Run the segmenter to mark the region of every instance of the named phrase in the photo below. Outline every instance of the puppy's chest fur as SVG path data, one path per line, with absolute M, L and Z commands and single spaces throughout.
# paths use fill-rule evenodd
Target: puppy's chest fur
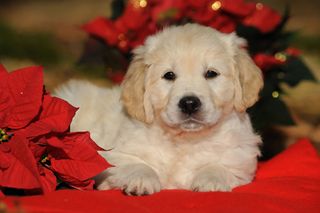
M 224 141 L 219 141 L 219 135 L 202 139 L 201 141 L 176 141 L 156 127 L 146 130 L 146 127 L 140 126 L 137 129 L 137 124 L 127 121 L 123 126 L 122 130 L 120 131 L 116 140 L 114 149 L 106 154 L 105 157 L 112 163 L 114 162 L 121 165 L 129 164 L 133 162 L 141 162 L 153 168 L 159 176 L 161 184 L 166 188 L 188 188 L 197 170 L 206 165 L 213 162 L 218 163 L 223 159 L 226 152 L 230 152 L 233 148 L 232 146 Z M 134 138 L 136 140 L 130 140 L 130 138 Z M 131 129 L 135 129 L 135 131 L 131 131 Z M 228 137 L 232 137 L 231 133 Z

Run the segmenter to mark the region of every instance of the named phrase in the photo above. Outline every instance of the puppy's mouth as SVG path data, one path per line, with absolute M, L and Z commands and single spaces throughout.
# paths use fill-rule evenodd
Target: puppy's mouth
M 177 130 L 180 132 L 197 132 L 202 131 L 202 130 L 212 126 L 215 122 L 211 122 L 206 120 L 204 114 L 205 113 L 200 113 L 193 115 L 189 115 L 181 114 L 176 117 L 174 116 L 170 116 L 165 110 L 161 115 L 161 123 L 165 124 L 166 127 L 170 127 L 173 130 Z
M 180 129 L 184 130 L 182 131 L 187 131 L 189 132 L 194 131 L 198 131 L 202 129 L 205 125 L 205 123 L 204 122 L 193 118 L 188 118 L 190 119 L 187 119 L 183 121 L 179 124 Z

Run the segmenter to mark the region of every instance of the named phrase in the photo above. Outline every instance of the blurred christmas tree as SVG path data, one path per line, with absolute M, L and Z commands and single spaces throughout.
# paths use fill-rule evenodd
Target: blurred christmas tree
M 86 46 L 83 56 L 80 61 L 83 64 L 100 66 L 114 82 L 120 82 L 131 57 L 130 51 L 142 43 L 148 35 L 153 34 L 166 26 L 193 22 L 212 27 L 222 32 L 229 33 L 235 31 L 238 36 L 245 38 L 248 42 L 248 50 L 254 61 L 264 72 L 265 85 L 261 93 L 261 97 L 258 103 L 249 110 L 255 129 L 262 134 L 270 134 L 264 138 L 272 137 L 275 141 L 275 136 L 269 133 L 270 126 L 279 125 L 293 125 L 294 122 L 286 105 L 280 98 L 283 92 L 280 85 L 286 84 L 292 87 L 304 80 L 316 81 L 309 69 L 299 57 L 300 51 L 289 46 L 294 33 L 285 31 L 284 28 L 289 16 L 288 8 L 282 15 L 271 8 L 261 3 L 247 2 L 243 0 L 202 0 L 198 1 L 188 0 L 131 0 L 127 1 L 117 0 L 112 3 L 113 13 L 112 18 L 99 17 L 84 25 L 83 29 L 91 36 Z

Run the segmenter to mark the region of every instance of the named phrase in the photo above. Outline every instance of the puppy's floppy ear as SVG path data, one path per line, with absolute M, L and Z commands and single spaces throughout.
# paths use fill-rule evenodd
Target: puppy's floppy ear
M 140 121 L 147 123 L 151 123 L 153 120 L 153 111 L 148 99 L 145 87 L 145 81 L 147 65 L 143 62 L 144 52 L 144 47 L 142 46 L 134 50 L 135 55 L 132 62 L 130 64 L 122 84 L 122 93 L 121 97 L 125 108 L 128 114 L 132 117 Z
M 247 52 L 236 45 L 235 50 L 234 58 L 235 84 L 235 94 L 234 105 L 236 110 L 240 112 L 244 111 L 251 106 L 258 100 L 259 96 L 259 92 L 263 86 L 263 80 L 261 71 L 255 64 Z

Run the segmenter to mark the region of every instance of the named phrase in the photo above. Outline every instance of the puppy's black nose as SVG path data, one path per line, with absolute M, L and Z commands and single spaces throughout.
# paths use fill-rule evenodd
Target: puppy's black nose
M 200 108 L 201 106 L 201 102 L 199 98 L 195 96 L 185 96 L 179 101 L 178 105 L 182 112 L 190 115 L 197 112 Z

